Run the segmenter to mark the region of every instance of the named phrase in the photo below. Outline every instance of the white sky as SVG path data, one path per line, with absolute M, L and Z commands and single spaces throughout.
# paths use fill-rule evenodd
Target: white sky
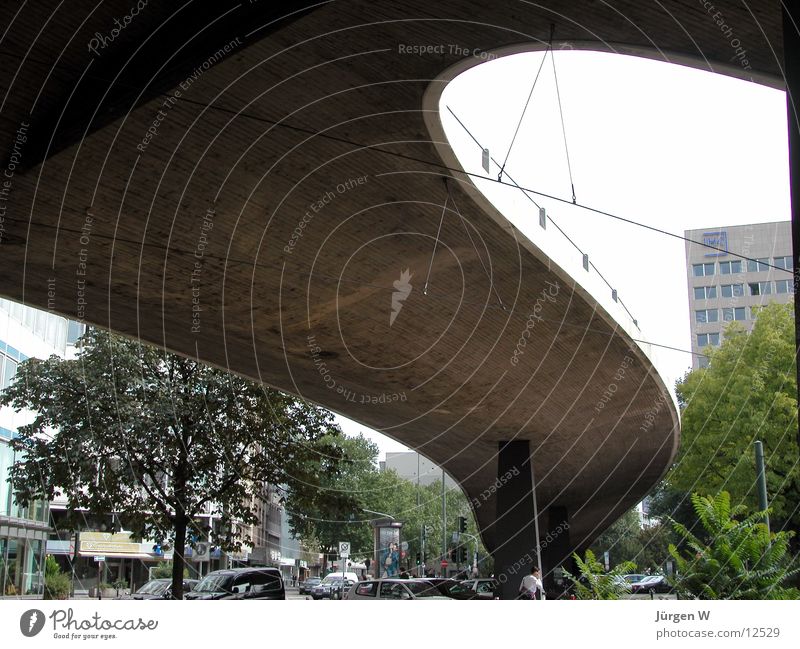
M 634 57 L 579 51 L 556 51 L 555 57 L 577 202 L 682 235 L 684 230 L 790 219 L 790 206 L 785 93 L 709 72 Z M 684 242 L 573 207 L 535 197 L 610 281 L 640 324 L 643 339 L 684 349 L 691 349 Z M 480 150 L 444 108 L 449 106 L 496 159 L 503 160 L 543 54 L 539 52 L 506 57 L 475 67 L 450 83 L 442 97 L 441 116 L 449 139 L 466 170 L 482 174 Z M 572 200 L 551 60 L 547 57 L 506 168 L 520 185 Z M 539 213 L 514 189 L 479 181 L 478 186 L 515 225 L 534 239 Z M 689 354 L 659 350 L 659 370 L 670 387 L 692 365 Z M 405 450 L 404 446 L 353 422 L 339 418 L 346 434 L 364 432 L 385 451 Z M 496 178 L 499 170 L 492 164 L 491 175 Z

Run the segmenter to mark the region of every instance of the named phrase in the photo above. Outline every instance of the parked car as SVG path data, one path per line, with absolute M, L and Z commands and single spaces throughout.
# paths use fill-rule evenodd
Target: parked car
M 321 578 L 317 577 L 310 577 L 299 584 L 299 594 L 311 594 L 312 589 L 316 586 L 321 582 Z
M 209 573 L 191 592 L 187 594 L 186 599 L 196 600 L 203 599 L 215 600 L 222 599 L 259 599 L 282 600 L 286 599 L 285 588 L 279 569 L 267 567 L 261 568 L 245 568 L 220 570 Z
M 642 574 L 627 574 L 622 576 L 625 581 L 632 584 L 637 583 L 648 577 L 648 575 Z
M 446 595 L 453 599 L 467 599 L 494 600 L 497 596 L 497 591 L 498 583 L 495 579 L 489 578 L 479 578 L 461 581 L 457 581 L 446 585 L 447 590 Z
M 360 582 L 353 585 L 345 595 L 344 599 L 351 600 L 359 600 L 382 599 L 405 600 L 424 599 L 442 600 L 451 599 L 441 594 L 436 586 L 423 579 L 404 579 L 389 578 L 369 580 Z
M 440 591 L 442 595 L 449 596 L 449 590 L 456 585 L 462 583 L 462 582 L 452 578 L 438 577 L 425 577 L 425 581 L 432 584 Z
M 333 581 L 330 591 L 330 599 L 336 599 L 338 600 L 343 599 L 343 594 L 349 591 L 350 589 L 356 582 L 350 579 L 340 580 Z
M 316 600 L 326 598 L 330 598 L 331 594 L 331 588 L 334 583 L 343 579 L 352 581 L 354 583 L 358 581 L 358 576 L 353 572 L 339 572 L 335 573 L 330 573 L 322 579 L 322 581 L 311 590 L 312 599 Z
M 666 579 L 663 575 L 653 575 L 631 585 L 631 594 L 656 594 L 671 593 L 673 589 Z
M 128 596 L 120 597 L 120 599 L 148 600 L 153 599 L 172 599 L 172 578 L 164 578 L 162 579 L 153 579 L 145 583 L 134 593 Z M 183 579 L 183 591 L 185 595 L 193 589 L 199 582 L 193 579 Z

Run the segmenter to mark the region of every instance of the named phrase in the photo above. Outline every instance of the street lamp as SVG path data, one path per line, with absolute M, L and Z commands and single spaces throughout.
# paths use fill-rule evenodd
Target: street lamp
M 392 520 L 396 520 L 395 517 L 389 514 L 385 513 L 362 508 L 362 511 L 368 513 L 374 514 Z M 375 519 L 368 519 L 371 520 L 377 520 Z

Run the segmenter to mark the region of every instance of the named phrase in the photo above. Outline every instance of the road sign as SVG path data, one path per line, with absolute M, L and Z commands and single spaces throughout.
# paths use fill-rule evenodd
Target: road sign
M 192 553 L 192 560 L 196 562 L 206 562 L 210 560 L 210 543 L 206 542 L 197 542 L 194 547 Z
M 339 542 L 339 556 L 343 558 L 348 558 L 350 554 L 350 542 Z
M 105 556 L 96 556 L 98 555 L 94 556 L 94 562 L 105 562 Z
M 448 561 L 446 560 L 442 560 L 441 562 L 441 566 L 442 568 L 446 568 L 448 565 Z

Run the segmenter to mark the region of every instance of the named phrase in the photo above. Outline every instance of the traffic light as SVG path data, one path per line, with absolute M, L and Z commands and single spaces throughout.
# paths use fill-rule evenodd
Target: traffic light
M 462 516 L 458 518 L 458 529 L 460 533 L 465 533 L 467 530 L 467 518 Z
M 419 565 L 421 562 L 421 556 L 419 552 L 417 552 L 416 555 L 416 565 Z
M 458 558 L 457 556 L 457 552 L 455 548 L 454 548 L 450 550 L 450 559 L 452 563 L 457 563 Z
M 462 546 L 459 550 L 459 563 L 463 563 L 461 564 L 467 563 L 467 548 Z

